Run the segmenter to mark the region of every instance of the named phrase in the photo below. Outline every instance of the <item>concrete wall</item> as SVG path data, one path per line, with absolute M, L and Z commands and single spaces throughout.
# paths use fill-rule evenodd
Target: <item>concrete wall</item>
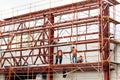
M 5 80 L 5 75 L 0 75 L 0 80 Z
M 66 78 L 61 77 L 63 76 L 63 74 L 57 73 L 54 78 L 54 80 L 102 80 L 102 76 L 101 72 L 73 72 L 75 73 L 71 73 L 66 76 Z
M 63 78 L 63 73 L 55 73 L 54 78 L 54 80 L 102 80 L 102 78 L 103 74 L 100 72 L 96 72 L 98 71 L 94 72 L 77 72 L 69 73 L 68 71 L 68 73 L 66 77 L 67 78 Z M 42 79 L 42 75 L 41 77 L 39 73 L 36 78 L 36 80 L 47 80 L 47 77 L 46 79 Z M 38 76 L 39 74 L 39 78 Z
M 116 49 L 116 53 L 112 55 L 115 55 L 115 60 L 113 60 L 114 58 L 112 58 L 112 57 L 114 57 L 114 56 L 111 57 L 113 62 L 115 62 L 118 63 L 118 65 L 115 64 L 115 67 L 114 67 L 115 69 L 113 71 L 111 71 L 111 80 L 120 80 L 120 45 L 118 44 Z

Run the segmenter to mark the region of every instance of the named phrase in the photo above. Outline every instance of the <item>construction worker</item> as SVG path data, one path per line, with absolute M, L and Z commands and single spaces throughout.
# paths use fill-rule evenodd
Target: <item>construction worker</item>
M 80 55 L 77 59 L 77 63 L 82 63 L 83 61 L 83 57 Z
M 71 53 L 72 51 L 72 61 L 73 63 L 77 63 L 77 49 L 73 46 Z
M 56 56 L 56 60 L 55 64 L 58 64 L 58 60 L 59 60 L 59 64 L 63 63 L 62 62 L 62 54 L 63 56 L 62 50 L 58 50 Z
M 54 45 L 58 43 L 59 41 L 59 39 L 54 39 L 51 41 L 51 45 Z

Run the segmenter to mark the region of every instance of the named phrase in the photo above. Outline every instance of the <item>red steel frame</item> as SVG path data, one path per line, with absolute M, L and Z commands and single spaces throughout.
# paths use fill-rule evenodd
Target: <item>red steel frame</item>
M 5 44 L 1 44 L 0 46 L 4 46 L 8 47 L 1 53 L 1 60 L 0 58 L 1 67 L 4 67 L 6 60 L 10 65 L 10 66 L 5 68 L 1 68 L 0 71 L 1 74 L 8 74 L 8 80 L 12 79 L 11 78 L 11 74 L 14 74 L 14 72 L 18 74 L 27 73 L 28 69 L 30 74 L 31 73 L 38 73 L 47 72 L 48 74 L 48 80 L 53 80 L 55 70 L 59 72 L 62 72 L 65 67 L 67 72 L 73 69 L 77 69 L 76 66 L 81 68 L 83 70 L 90 71 L 98 69 L 103 69 L 104 75 L 104 80 L 110 80 L 110 65 L 111 65 L 108 60 L 110 52 L 110 42 L 115 43 L 113 44 L 120 43 L 120 42 L 114 40 L 110 40 L 109 38 L 110 32 L 109 28 L 110 24 L 108 23 L 112 22 L 114 24 L 118 24 L 120 23 L 110 18 L 109 17 L 109 7 L 112 6 L 112 5 L 102 0 L 85 0 L 87 1 L 83 1 L 58 7 L 30 13 L 5 19 L 0 25 L 1 27 L 18 24 L 16 30 L 13 30 L 5 32 L 1 32 L 0 36 L 3 40 Z M 88 44 L 91 43 L 100 43 L 100 49 L 95 49 L 80 51 L 78 49 L 78 52 L 88 52 L 99 51 L 102 55 L 102 61 L 100 62 L 89 63 L 75 64 L 65 64 L 57 65 L 53 64 L 54 60 L 53 55 L 54 57 L 54 47 L 64 46 L 69 45 L 76 44 L 74 45 L 84 44 Z M 99 24 L 99 32 L 95 32 L 83 34 L 72 35 L 72 31 L 70 36 L 64 36 L 64 38 L 69 38 L 79 36 L 83 36 L 97 34 L 99 35 L 99 39 L 90 39 L 78 41 L 69 42 L 61 43 L 57 45 L 50 45 L 51 41 L 56 38 L 61 39 L 63 38 L 61 37 L 54 37 L 54 34 L 55 30 L 60 29 L 69 29 L 77 26 L 72 26 L 81 24 L 82 25 L 86 25 L 86 22 L 88 25 L 95 24 Z M 73 20 L 68 20 L 60 22 L 55 22 L 55 17 L 57 16 L 61 16 L 67 14 L 84 11 L 92 10 L 94 9 L 99 9 L 100 11 L 100 15 L 96 16 L 90 16 L 86 18 L 75 19 Z M 38 61 L 39 58 L 42 63 L 47 65 L 43 66 L 37 66 L 27 67 L 23 66 L 24 65 L 29 65 L 29 58 L 31 58 L 32 57 L 36 58 L 35 59 L 32 64 L 32 65 L 36 65 Z M 34 23 L 34 27 L 29 27 L 24 23 L 32 21 L 36 22 L 40 19 L 44 20 L 43 21 L 43 24 L 38 26 Z M 23 37 L 22 36 L 26 34 L 27 34 L 33 39 L 30 41 L 22 41 Z M 18 35 L 20 35 L 20 42 L 14 42 L 14 37 Z M 29 47 L 23 47 L 23 44 L 30 43 L 34 43 L 34 45 Z M 114 5 L 117 5 L 118 3 L 117 1 L 107 0 L 110 2 Z M 10 46 L 18 44 L 21 46 L 18 48 L 13 48 Z M 37 39 L 33 38 L 33 34 L 37 33 L 39 35 Z M 30 50 L 28 55 L 23 55 L 24 51 L 28 51 L 26 50 Z M 18 52 L 21 54 L 18 56 L 14 56 L 14 52 Z M 34 50 L 38 50 L 38 54 L 34 54 Z M 6 38 L 10 38 L 9 42 L 6 41 Z M 6 57 L 6 56 L 9 52 L 10 56 L 11 57 Z M 67 54 L 70 52 L 66 52 L 63 54 Z M 17 66 L 22 66 L 24 67 L 19 67 Z M 13 60 L 12 62 L 9 60 Z

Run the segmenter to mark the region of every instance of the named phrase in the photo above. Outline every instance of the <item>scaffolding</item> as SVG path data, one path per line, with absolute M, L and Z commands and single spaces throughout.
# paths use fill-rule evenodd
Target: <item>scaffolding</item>
M 60 72 L 64 72 L 65 70 L 65 74 L 67 74 L 78 71 L 82 72 L 87 71 L 92 71 L 103 72 L 104 80 L 110 80 L 110 71 L 114 69 L 115 64 L 119 64 L 113 61 L 111 61 L 111 51 L 113 51 L 115 57 L 116 50 L 115 52 L 116 47 L 117 49 L 117 44 L 120 44 L 120 40 L 115 38 L 116 32 L 116 25 L 120 23 L 119 21 L 115 19 L 115 17 L 111 18 L 110 15 L 110 8 L 113 7 L 113 11 L 114 11 L 114 7 L 120 3 L 115 0 L 82 0 L 84 1 L 77 2 L 70 4 L 65 5 L 56 7 L 50 7 L 52 8 L 32 12 L 8 18 L 6 18 L 0 22 L 1 31 L 0 32 L 0 37 L 1 45 L 0 43 L 1 50 L 0 57 L 1 55 L 0 62 L 1 67 L 0 70 L 0 74 L 3 74 L 8 75 L 6 80 L 16 80 L 27 79 L 32 78 L 30 79 L 35 79 L 36 75 L 40 73 L 41 74 L 47 74 L 47 79 L 49 80 L 53 80 L 54 78 L 54 74 Z M 83 55 L 84 57 L 84 62 L 82 63 L 71 63 L 71 57 L 70 48 L 74 45 L 77 49 L 78 55 Z M 62 64 L 54 64 L 54 57 L 57 50 L 60 50 L 58 49 L 62 49 L 64 57 L 66 58 L 67 62 L 63 62 Z M 58 39 L 60 41 L 56 44 L 51 44 L 51 43 L 54 39 Z M 114 49 L 110 49 L 110 44 L 115 44 Z M 114 25 L 113 29 L 115 30 L 111 33 L 111 24 Z M 96 59 L 94 61 L 90 60 L 92 58 Z M 96 55 L 91 56 L 92 54 L 93 52 Z M 117 15 L 114 12 L 113 15 Z M 111 34 L 113 36 L 115 37 L 111 37 Z

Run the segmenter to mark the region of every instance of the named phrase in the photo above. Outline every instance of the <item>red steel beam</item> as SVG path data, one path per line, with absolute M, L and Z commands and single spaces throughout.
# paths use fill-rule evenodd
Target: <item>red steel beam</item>
M 53 46 L 49 46 L 48 48 L 48 56 L 49 54 L 48 59 L 48 64 L 49 62 L 48 71 L 48 80 L 53 80 L 53 67 L 50 67 L 53 65 L 53 61 L 54 57 L 53 58 L 54 51 L 54 47 Z M 54 40 L 54 29 L 53 28 L 49 28 L 48 31 L 49 36 L 48 43 L 50 45 L 53 40 L 54 42 L 53 38 Z M 49 16 L 48 14 L 48 19 L 50 23 L 48 23 L 52 26 L 54 22 L 54 16 L 55 15 L 51 14 Z M 52 69 L 51 70 L 51 68 L 52 68 Z
M 41 46 L 29 47 L 21 48 L 17 48 L 13 49 L 15 48 L 8 50 L 2 52 L 8 52 L 19 51 L 23 50 L 22 51 L 26 50 L 30 50 L 42 48 L 46 48 L 53 47 L 62 46 L 73 45 L 74 43 L 74 45 L 78 44 L 82 44 L 93 43 L 100 42 L 100 40 L 98 39 L 91 39 L 87 40 L 81 40 L 76 42 L 76 41 L 65 43 L 67 42 L 56 44 L 58 45 L 45 45 Z
M 19 23 L 21 22 L 30 21 L 32 20 L 33 21 L 36 16 L 36 20 L 42 18 L 43 18 L 44 15 L 47 15 L 53 13 L 55 17 L 55 14 L 57 14 L 57 16 L 62 14 L 63 15 L 62 13 L 67 14 L 69 14 L 67 13 L 69 12 L 67 11 L 71 11 L 70 13 L 73 13 L 74 10 L 75 11 L 75 9 L 78 10 L 76 9 L 81 9 L 82 8 L 86 10 L 82 10 L 82 11 L 89 10 L 93 7 L 92 6 L 96 6 L 96 4 L 98 9 L 98 5 L 97 0 L 90 0 L 88 1 L 83 1 L 75 3 L 62 6 L 54 8 L 43 10 L 35 12 L 33 12 L 26 14 L 22 15 L 9 18 L 5 19 L 5 21 L 3 21 L 2 25 L 1 23 L 2 26 L 5 25 L 3 26 L 13 24 L 20 22 Z M 88 8 L 90 6 L 92 7 Z M 87 7 L 87 9 L 85 9 L 86 7 Z M 92 8 L 95 9 L 95 8 L 96 7 Z M 73 11 L 72 10 L 71 12 L 72 9 Z
M 72 36 L 73 37 L 78 37 L 82 36 L 95 35 L 99 34 L 99 32 L 93 32 L 89 33 L 84 34 L 86 33 L 83 34 L 73 35 Z M 64 39 L 72 37 L 70 36 L 65 36 L 61 37 L 54 38 L 56 39 L 63 39 L 64 37 Z M 20 44 L 20 42 L 12 42 L 11 46 L 12 45 L 15 45 Z M 38 41 L 41 41 L 42 43 L 43 39 L 39 39 L 40 40 L 35 40 L 34 39 L 34 43 L 40 42 Z M 24 43 L 29 43 L 33 42 L 33 40 L 31 41 L 25 41 L 21 43 Z M 5 46 L 7 44 L 0 44 L 0 46 Z M 44 42 L 47 42 L 48 40 L 49 39 L 44 39 Z M 4 38 L 3 37 L 3 39 L 4 39 Z
M 104 80 L 110 80 L 110 65 L 109 61 L 105 61 L 108 60 L 110 53 L 110 39 L 108 39 L 110 35 L 110 26 L 109 28 L 110 24 L 109 21 L 103 18 L 105 16 L 109 16 L 110 14 L 110 13 L 109 9 L 110 5 L 102 0 L 100 0 L 100 2 L 101 6 L 100 4 L 101 10 L 101 15 L 100 13 L 101 17 L 101 30 L 100 28 L 101 32 L 101 44 L 102 58 L 103 62 L 102 60 L 103 64 L 103 68 L 104 76 Z
M 32 66 L 20 67 L 17 65 L 18 67 L 13 67 L 13 71 L 14 71 L 17 73 L 24 73 L 28 71 L 28 67 L 30 71 L 30 72 L 34 71 L 35 72 L 47 72 L 48 74 L 48 80 L 53 80 L 53 76 L 54 70 L 61 72 L 63 68 L 68 68 L 67 70 L 75 69 L 78 67 L 84 70 L 88 71 L 93 70 L 97 68 L 99 69 L 103 67 L 102 66 L 101 64 L 103 63 L 104 79 L 105 80 L 110 80 L 110 75 L 109 71 L 110 67 L 110 63 L 106 60 L 109 58 L 110 44 L 110 40 L 106 38 L 109 38 L 109 21 L 105 19 L 104 20 L 104 16 L 109 16 L 109 6 L 111 5 L 108 5 L 101 0 L 86 0 L 87 1 L 83 1 L 75 3 L 62 6 L 54 8 L 44 10 L 30 13 L 14 17 L 6 19 L 4 20 L 6 21 L 1 22 L 0 26 L 4 26 L 3 27 L 8 25 L 19 24 L 19 26 L 17 26 L 17 30 L 14 30 L 10 31 L 10 32 L 17 35 L 20 34 L 21 36 L 21 42 L 17 43 L 12 42 L 15 35 L 11 38 L 11 41 L 7 44 L 6 40 L 5 39 L 6 37 L 10 37 L 11 35 L 7 34 L 5 34 L 9 32 L 3 32 L 3 33 L 0 37 L 4 38 L 5 45 L 8 47 L 6 51 L 3 51 L 2 60 L 0 60 L 0 62 L 4 63 L 2 65 L 2 67 L 5 63 L 6 60 L 11 66 L 13 66 L 17 64 L 17 60 L 16 58 L 22 59 L 24 60 L 24 64 L 28 63 L 28 58 L 31 57 L 38 56 L 40 59 L 42 55 L 43 57 L 45 62 L 46 59 L 44 58 L 48 57 L 48 64 L 44 66 L 38 66 L 34 65 L 32 68 Z M 83 44 L 87 44 L 89 43 L 100 43 L 101 49 L 98 48 L 97 50 L 85 50 L 86 52 L 95 51 L 102 51 L 103 62 L 91 63 L 73 64 L 68 64 L 54 65 L 53 63 L 54 47 L 64 46 L 71 45 Z M 66 43 L 66 42 L 55 45 L 50 45 L 51 41 L 55 38 L 54 35 L 54 30 L 57 29 L 67 28 L 68 30 L 71 26 L 75 25 L 92 23 L 96 23 L 94 22 L 100 23 L 100 32 L 95 33 L 100 35 L 100 39 L 91 39 L 70 42 Z M 72 20 L 68 20 L 61 22 L 55 22 L 54 20 L 55 16 L 60 16 L 62 15 L 75 13 L 75 11 L 79 11 L 77 12 L 89 10 L 98 9 L 99 5 L 101 8 L 101 14 L 97 16 L 93 16 L 80 19 Z M 22 46 L 22 44 L 32 42 L 30 41 L 26 42 L 22 42 L 22 38 L 23 34 L 25 34 L 29 33 L 29 35 L 36 33 L 37 33 L 41 30 L 39 38 L 36 40 L 32 37 L 33 38 L 32 40 L 35 44 L 34 46 L 25 48 L 23 47 Z M 28 30 L 23 25 L 25 25 L 25 22 L 34 21 L 36 21 L 40 19 L 48 19 L 50 23 L 45 23 L 48 21 L 44 21 L 44 24 L 39 26 L 34 26 Z M 91 35 L 94 34 L 94 33 L 88 33 L 86 34 L 81 34 L 65 36 L 63 37 L 67 38 L 79 36 Z M 25 50 L 31 50 L 31 51 L 27 57 L 22 55 L 22 51 L 24 51 Z M 10 59 L 10 57 L 5 57 L 5 56 L 7 52 L 10 52 L 11 55 L 11 60 L 12 58 L 15 63 L 11 63 L 9 59 Z M 5 73 L 5 74 L 9 73 L 6 71 L 10 69 L 8 68 L 1 68 L 0 71 L 1 74 Z M 21 56 L 18 56 L 14 57 L 12 53 L 12 52 L 16 52 L 14 51 L 19 51 L 21 52 Z M 14 44 L 21 44 L 21 47 L 21 48 L 10 48 L 12 47 L 10 46 Z M 39 54 L 35 55 L 31 55 L 32 51 L 36 49 L 39 49 Z M 44 53 L 45 54 L 41 54 L 41 49 L 44 49 Z M 38 39 L 40 43 L 38 46 L 37 44 Z M 44 41 L 48 42 L 46 46 Z M 48 40 L 45 39 L 45 35 L 46 35 Z M 42 39 L 40 40 L 39 39 L 41 35 L 42 37 Z M 101 5 L 97 2 L 101 1 Z M 37 60 L 37 57 L 34 63 L 35 64 Z M 62 39 L 62 37 L 58 37 L 58 38 Z M 114 41 L 112 41 L 115 43 L 118 43 Z M 15 31 L 19 31 L 20 32 L 15 32 Z M 99 18 L 101 19 L 99 22 Z M 103 25 L 106 24 L 107 22 L 107 25 Z M 45 51 L 45 49 L 46 49 L 48 50 Z M 20 27 L 22 26 L 22 29 Z M 22 30 L 24 31 L 20 31 L 20 30 Z M 3 43 L 2 46 L 4 46 Z M 66 54 L 68 53 L 67 51 Z M 112 0 L 108 0 L 110 1 Z
M 95 52 L 93 51 L 97 52 L 98 51 L 99 53 L 100 49 L 92 49 L 90 50 L 80 50 L 76 51 L 79 53 L 80 52 Z M 32 55 L 28 55 L 30 56 L 26 55 L 22 56 L 23 57 L 31 57 L 38 56 L 38 55 L 37 53 L 36 55 L 34 54 Z M 3 59 L 7 59 L 5 58 L 9 59 L 13 57 L 7 57 L 1 56 L 1 60 Z M 46 56 L 46 57 L 50 54 L 40 54 L 39 56 Z M 70 51 L 68 52 L 63 52 L 63 54 L 67 54 L 71 52 Z M 20 56 L 14 56 L 14 58 L 20 58 Z M 52 54 L 55 55 L 55 54 L 56 53 Z
M 68 72 L 76 69 L 77 72 L 78 70 L 81 71 L 81 70 L 84 71 L 96 71 L 98 69 L 102 69 L 102 63 L 100 62 L 91 62 L 89 63 L 84 63 L 70 64 L 62 64 L 54 65 L 54 64 L 50 67 L 54 67 L 54 73 L 58 72 L 62 72 L 64 68 L 65 69 L 68 71 Z M 29 72 L 32 73 L 33 70 L 35 72 L 33 73 L 38 73 L 47 72 L 49 64 L 46 64 L 44 65 L 40 66 L 42 65 L 32 66 L 33 65 L 25 66 L 20 67 L 22 66 L 15 67 L 11 67 L 7 66 L 9 67 L 6 66 L 6 68 L 1 68 L 0 70 L 0 74 L 7 74 L 8 72 L 7 71 L 11 68 L 12 71 L 10 72 L 13 73 L 13 72 L 17 74 L 20 73 L 27 73 L 27 72 L 29 68 Z M 114 66 L 112 64 L 109 65 Z
M 74 19 L 74 21 L 72 20 L 68 20 L 66 21 L 53 23 L 53 26 L 49 24 L 47 25 L 43 25 L 45 24 L 38 26 L 34 27 L 34 25 L 32 28 L 28 29 L 24 29 L 9 31 L 5 32 L 5 30 L 2 34 L 1 36 L 0 34 L 0 37 L 9 36 L 15 35 L 23 33 L 27 33 L 32 32 L 30 33 L 35 32 L 36 32 L 40 30 L 50 29 L 49 28 L 51 27 L 53 29 L 61 29 L 66 28 L 66 29 L 71 27 L 68 26 L 75 25 L 79 25 L 77 24 L 81 25 L 79 24 L 93 23 L 99 21 L 99 17 L 97 16 L 93 16 L 91 17 L 87 17 L 78 19 Z M 7 34 L 10 33 L 12 34 Z

